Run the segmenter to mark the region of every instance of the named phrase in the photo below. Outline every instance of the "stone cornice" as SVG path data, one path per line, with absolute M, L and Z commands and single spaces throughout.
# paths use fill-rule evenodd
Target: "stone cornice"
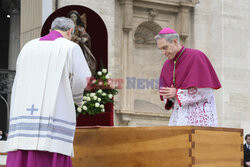
M 194 8 L 197 3 L 198 5 L 199 1 L 200 0 L 134 0 L 133 6 L 134 5 L 136 7 L 150 8 L 154 8 L 160 10 L 170 10 L 170 12 L 178 12 L 178 8 L 181 7 L 187 7 Z
M 136 111 L 120 110 L 116 110 L 116 114 L 123 115 L 137 116 L 150 117 L 157 117 L 170 118 L 171 113 L 170 115 L 170 113 L 162 112 L 163 113 L 155 112 L 146 112 Z
M 133 4 L 133 0 L 118 0 L 121 6 L 122 5 L 132 5 Z
M 120 110 L 116 110 L 116 114 L 119 115 L 120 118 L 122 123 L 128 125 L 132 123 L 133 125 L 134 120 L 148 120 L 152 121 L 153 120 L 164 121 L 164 122 L 169 120 L 170 118 L 170 113 L 162 112 L 161 113 L 157 112 L 142 112 L 138 111 Z

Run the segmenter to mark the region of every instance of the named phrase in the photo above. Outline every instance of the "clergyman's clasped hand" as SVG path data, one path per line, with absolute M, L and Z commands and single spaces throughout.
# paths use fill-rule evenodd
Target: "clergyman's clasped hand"
M 170 87 L 161 87 L 159 91 L 159 93 L 162 97 L 163 96 L 164 99 L 171 99 L 172 97 L 172 99 L 176 97 L 176 89 L 173 85 Z

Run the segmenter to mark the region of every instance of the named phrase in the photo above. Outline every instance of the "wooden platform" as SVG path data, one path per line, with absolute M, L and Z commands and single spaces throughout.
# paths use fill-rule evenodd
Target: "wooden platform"
M 77 129 L 74 144 L 75 156 L 73 159 L 73 167 L 225 167 L 239 167 L 243 166 L 243 129 L 220 128 L 198 127 L 186 126 L 188 127 L 105 127 L 98 127 Z

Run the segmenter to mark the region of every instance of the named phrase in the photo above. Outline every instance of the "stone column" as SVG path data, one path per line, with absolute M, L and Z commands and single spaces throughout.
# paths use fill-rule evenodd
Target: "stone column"
M 20 1 L 18 0 L 14 1 L 11 1 L 9 5 L 9 9 L 8 10 L 10 14 L 10 18 L 9 41 L 9 45 L 8 62 L 8 70 L 15 70 L 16 68 L 16 62 L 20 49 Z M 10 100 L 10 94 L 7 94 L 7 99 L 6 103 L 8 103 L 7 110 L 7 115 L 6 113 L 7 118 L 6 118 L 8 123 L 9 122 L 9 118 Z M 7 122 L 6 129 L 7 131 L 8 129 L 8 124 Z M 11 76 L 7 76 L 10 78 L 11 78 Z
M 21 48 L 22 48 L 24 44 L 25 44 L 32 39 L 40 37 L 41 30 L 42 26 L 42 0 L 21 0 L 21 29 L 20 44 Z
M 180 37 L 180 41 L 182 44 L 186 44 L 186 39 L 189 35 L 190 37 L 191 21 L 191 14 L 190 7 L 182 6 L 179 9 L 179 10 L 177 18 L 177 32 L 179 33 Z
M 43 5 L 42 10 L 42 24 L 44 24 L 44 23 L 49 16 L 52 12 L 53 4 L 53 0 L 42 0 L 42 7 Z
M 21 0 L 21 35 L 20 44 L 21 48 L 22 48 L 24 44 L 33 39 L 36 38 L 40 37 L 43 23 L 52 12 L 52 8 L 53 6 L 52 4 L 53 0 Z
M 122 56 L 121 61 L 122 69 L 121 74 L 122 72 L 122 78 L 124 82 L 123 88 L 121 92 L 121 110 L 130 111 L 134 110 L 134 103 L 133 90 L 129 89 L 126 89 L 126 81 L 127 83 L 126 77 L 132 77 L 133 67 L 133 58 L 132 51 L 133 43 L 132 34 L 131 30 L 132 30 L 133 10 L 133 0 L 119 0 L 120 4 L 122 8 L 123 21 L 122 32 Z
M 19 44 L 20 38 L 20 4 L 17 0 L 17 3 L 13 3 L 11 4 L 10 13 L 10 28 L 9 45 L 9 51 L 8 68 L 10 70 L 15 70 L 17 57 L 19 53 L 20 49 L 20 42 Z

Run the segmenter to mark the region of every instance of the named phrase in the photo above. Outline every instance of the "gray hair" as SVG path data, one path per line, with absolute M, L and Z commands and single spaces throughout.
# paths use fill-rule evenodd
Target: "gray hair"
M 73 30 L 72 34 L 73 32 L 74 34 L 74 30 L 75 26 L 74 23 L 71 19 L 64 17 L 58 17 L 55 19 L 54 20 L 51 25 L 51 29 L 54 30 L 68 31 L 68 30 L 72 28 Z
M 178 33 L 174 33 L 172 34 L 159 34 L 155 36 L 155 40 L 161 39 L 165 39 L 167 41 L 171 43 L 173 42 L 173 39 L 177 39 L 179 44 L 180 42 L 179 34 Z

